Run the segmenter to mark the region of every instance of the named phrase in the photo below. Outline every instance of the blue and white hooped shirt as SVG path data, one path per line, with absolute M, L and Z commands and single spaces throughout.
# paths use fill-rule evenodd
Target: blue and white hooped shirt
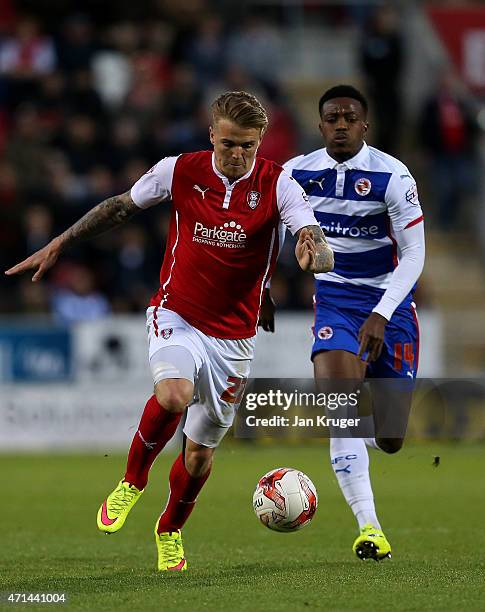
M 315 275 L 318 280 L 332 283 L 344 294 L 346 288 L 353 289 L 353 293 L 364 293 L 377 302 L 389 286 L 392 274 L 400 259 L 400 252 L 395 234 L 420 223 L 423 219 L 415 181 L 407 167 L 397 159 L 364 143 L 362 148 L 353 158 L 341 163 L 332 158 L 324 148 L 291 159 L 284 166 L 306 191 L 317 219 L 334 253 L 335 263 L 333 271 Z M 411 291 L 404 301 L 411 302 Z

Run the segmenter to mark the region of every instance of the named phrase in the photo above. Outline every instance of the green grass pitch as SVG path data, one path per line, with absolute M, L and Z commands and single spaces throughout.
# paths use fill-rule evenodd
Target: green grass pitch
M 4 601 L 1 608 L 20 609 L 5 602 L 5 593 L 66 592 L 69 610 L 138 611 L 265 610 L 485 610 L 485 445 L 433 444 L 410 444 L 397 455 L 371 454 L 373 482 L 379 515 L 393 547 L 393 559 L 380 563 L 356 560 L 350 550 L 357 528 L 330 471 L 327 442 L 309 441 L 308 445 L 249 444 L 226 441 L 217 452 L 213 473 L 183 534 L 190 571 L 183 574 L 158 574 L 155 569 L 156 552 L 152 531 L 157 516 L 165 504 L 167 492 L 166 475 L 174 456 L 162 453 L 152 471 L 150 485 L 120 533 L 108 537 L 97 532 L 95 519 L 98 505 L 123 473 L 125 458 L 121 456 L 38 455 L 0 456 L 0 468 L 2 473 L 0 587 Z M 317 486 L 320 504 L 312 525 L 295 534 L 273 533 L 259 524 L 250 504 L 257 479 L 268 470 L 281 466 L 295 467 L 306 472 Z M 440 466 L 433 467 L 433 457 L 441 457 Z M 53 608 L 46 605 L 27 609 Z

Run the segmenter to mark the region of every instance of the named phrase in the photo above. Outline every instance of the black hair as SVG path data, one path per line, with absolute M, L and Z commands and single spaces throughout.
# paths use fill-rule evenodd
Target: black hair
M 321 97 L 319 101 L 319 113 L 321 116 L 323 105 L 328 101 L 337 98 L 351 98 L 357 100 L 361 105 L 366 115 L 368 111 L 368 104 L 364 95 L 354 87 L 350 85 L 341 84 L 328 89 Z

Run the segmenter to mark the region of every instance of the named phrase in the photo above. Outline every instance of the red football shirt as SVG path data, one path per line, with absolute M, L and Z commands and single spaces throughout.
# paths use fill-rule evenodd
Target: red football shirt
M 173 310 L 194 327 L 209 335 L 223 339 L 240 339 L 255 336 L 262 294 L 266 280 L 271 276 L 279 250 L 278 227 L 281 221 L 294 233 L 306 225 L 318 225 L 304 191 L 279 165 L 261 158 L 256 158 L 251 171 L 232 183 L 216 169 L 212 151 L 205 151 L 166 158 L 159 162 L 135 183 L 131 190 L 131 196 L 137 207 L 146 208 L 163 201 L 172 200 L 172 212 L 167 246 L 160 274 L 160 288 L 151 301 L 151 305 Z

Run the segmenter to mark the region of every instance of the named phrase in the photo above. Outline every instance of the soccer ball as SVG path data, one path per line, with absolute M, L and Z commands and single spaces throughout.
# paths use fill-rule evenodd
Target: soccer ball
M 311 522 L 317 508 L 318 498 L 315 486 L 309 478 L 301 471 L 290 468 L 277 468 L 264 475 L 259 481 L 253 496 L 253 507 L 257 516 L 266 527 L 279 532 L 292 532 L 300 529 Z

